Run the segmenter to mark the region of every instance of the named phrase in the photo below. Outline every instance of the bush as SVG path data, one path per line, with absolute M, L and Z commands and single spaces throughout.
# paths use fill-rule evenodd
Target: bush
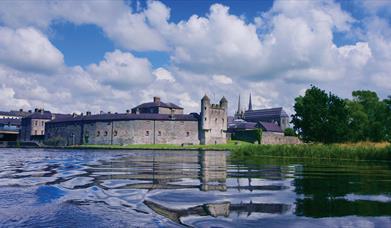
M 65 145 L 65 139 L 61 137 L 57 136 L 59 137 L 53 137 L 45 141 L 44 144 L 50 146 L 58 146 Z
M 232 140 L 238 140 L 253 143 L 257 142 L 259 144 L 261 143 L 262 135 L 262 129 L 257 128 L 257 129 L 252 130 L 238 131 L 232 134 Z
M 294 129 L 290 128 L 286 128 L 284 131 L 284 135 L 287 136 L 296 136 L 296 131 L 295 133 Z

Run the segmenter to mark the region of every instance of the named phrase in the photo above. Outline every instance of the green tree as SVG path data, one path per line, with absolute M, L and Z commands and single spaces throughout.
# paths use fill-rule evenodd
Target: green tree
M 294 125 L 294 129 L 305 142 L 320 142 L 327 143 L 340 142 L 345 140 L 348 132 L 348 124 L 349 114 L 346 103 L 345 101 L 337 96 L 330 93 L 329 96 L 325 91 L 313 86 L 310 89 L 306 90 L 305 95 L 296 98 L 294 108 L 296 114 L 292 115 L 292 119 L 291 123 Z
M 391 96 L 388 96 L 388 98 L 384 100 L 383 101 L 386 107 L 386 111 L 385 128 L 385 139 L 391 142 Z
M 362 106 L 361 110 L 367 115 L 367 122 L 363 134 L 362 139 L 373 141 L 381 141 L 386 139 L 386 124 L 388 117 L 387 115 L 388 109 L 386 102 L 380 100 L 376 92 L 365 90 L 361 90 L 357 91 L 352 92 L 353 97 L 353 101 Z M 352 118 L 357 114 L 351 113 Z
M 296 136 L 296 134 L 293 128 L 286 128 L 284 131 L 284 135 L 287 136 Z

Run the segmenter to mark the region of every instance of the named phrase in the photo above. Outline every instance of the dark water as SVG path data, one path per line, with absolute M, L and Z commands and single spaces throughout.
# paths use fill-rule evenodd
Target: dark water
M 0 227 L 179 227 L 183 226 L 202 227 L 391 227 L 391 163 L 373 163 L 309 161 L 287 160 L 263 158 L 236 159 L 234 154 L 221 152 L 172 151 L 81 151 L 0 149 Z

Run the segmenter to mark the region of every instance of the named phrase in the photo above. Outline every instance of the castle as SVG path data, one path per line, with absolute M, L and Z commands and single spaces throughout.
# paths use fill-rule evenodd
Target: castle
M 75 115 L 59 117 L 45 123 L 45 142 L 56 141 L 56 145 L 106 144 L 183 144 L 219 144 L 226 143 L 227 117 L 228 101 L 223 97 L 218 104 L 212 104 L 209 98 L 205 95 L 201 101 L 201 113 L 183 114 L 183 108 L 171 103 L 162 102 L 159 97 L 154 97 L 153 101 L 139 105 L 125 113 L 102 113 L 93 115 L 89 112 L 84 115 Z

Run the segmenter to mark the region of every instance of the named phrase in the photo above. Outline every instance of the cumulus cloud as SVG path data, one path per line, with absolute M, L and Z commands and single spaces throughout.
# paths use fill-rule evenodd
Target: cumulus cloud
M 110 53 L 106 53 L 104 59 L 98 64 L 92 64 L 87 68 L 90 74 L 96 76 L 98 80 L 105 84 L 110 85 L 116 88 L 123 89 L 128 89 L 133 86 L 138 86 L 143 85 L 149 83 L 152 79 L 151 65 L 148 59 L 142 58 L 138 58 L 134 57 L 131 53 L 127 53 L 116 50 Z
M 157 68 L 157 69 L 153 71 L 154 76 L 155 74 L 156 79 L 162 81 L 160 80 L 165 80 L 169 82 L 175 82 L 175 78 L 172 76 L 171 72 L 170 72 L 164 68 L 161 67 Z
M 47 37 L 32 27 L 16 29 L 12 29 L 5 27 L 0 27 L 0 62 L 11 66 L 18 69 L 29 71 L 36 71 L 53 72 L 61 68 L 64 62 L 62 53 L 55 47 L 51 44 Z
M 213 75 L 212 77 L 214 81 L 220 84 L 232 84 L 233 82 L 233 80 L 229 77 L 225 75 Z
M 0 20 L 7 26 L 17 28 L 28 25 L 43 29 L 47 29 L 53 22 L 57 22 L 63 20 L 78 24 L 94 24 L 100 26 L 107 35 L 119 45 L 124 48 L 131 50 L 145 51 L 146 50 L 166 50 L 167 48 L 165 41 L 158 32 L 149 26 L 144 12 L 133 13 L 129 10 L 129 6 L 123 1 L 112 1 L 108 0 L 96 1 L 52 1 L 48 0 L 40 1 L 6 1 L 0 1 Z
M 255 108 L 283 106 L 290 111 L 295 98 L 312 84 L 346 97 L 354 89 L 368 89 L 377 90 L 381 96 L 389 95 L 391 59 L 391 31 L 389 22 L 381 16 L 386 14 L 380 9 L 386 7 L 364 1 L 356 3 L 372 12 L 363 20 L 358 21 L 350 13 L 343 10 L 338 2 L 331 1 L 275 1 L 269 11 L 260 13 L 257 17 L 249 20 L 231 13 L 229 7 L 221 4 L 211 4 L 209 11 L 202 15 L 193 15 L 176 23 L 170 20 L 170 8 L 158 1 L 149 1 L 146 7 L 134 11 L 126 2 L 118 1 L 81 2 L 63 1 L 14 2 L 0 1 L 0 21 L 3 26 L 0 30 L 0 77 L 2 94 L 17 105 L 44 106 L 55 111 L 71 112 L 76 111 L 123 111 L 141 102 L 148 101 L 155 95 L 161 96 L 163 100 L 178 103 L 188 112 L 199 111 L 199 100 L 205 93 L 216 103 L 223 95 L 228 98 L 230 113 L 235 112 L 238 94 L 245 98 L 251 91 Z M 106 35 L 115 42 L 118 49 L 106 53 L 99 62 L 84 67 L 80 66 L 70 67 L 64 65 L 62 53 L 52 45 L 45 34 L 53 24 L 66 21 L 76 24 L 94 24 L 102 28 Z M 132 54 L 132 50 L 143 51 L 165 51 L 170 57 L 170 64 L 154 69 L 148 58 L 139 58 Z M 360 23 L 360 36 L 347 44 L 335 42 L 335 33 L 355 35 L 356 23 Z

